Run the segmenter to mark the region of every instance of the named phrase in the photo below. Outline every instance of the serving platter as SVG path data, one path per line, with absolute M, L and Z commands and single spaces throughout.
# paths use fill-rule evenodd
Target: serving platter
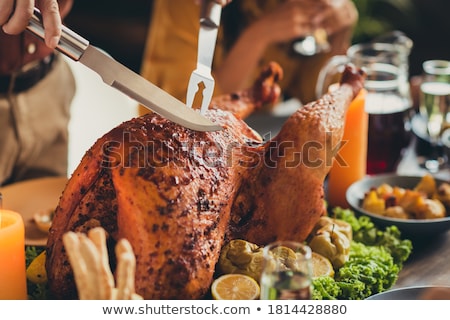
M 433 298 L 435 294 L 440 295 L 441 291 L 445 292 L 446 298 L 450 291 L 450 287 L 442 286 L 416 286 L 412 287 L 408 287 L 388 290 L 371 296 L 365 300 L 427 300 Z M 434 289 L 436 293 L 431 293 Z
M 38 211 L 52 209 L 56 208 L 60 197 L 68 180 L 67 177 L 48 177 L 36 179 L 28 180 L 8 185 L 4 187 L 0 187 L 0 192 L 3 198 L 3 209 L 15 211 L 21 214 L 23 218 L 25 227 L 25 245 L 34 246 L 45 246 L 47 242 L 47 234 L 39 229 L 33 219 L 33 215 Z

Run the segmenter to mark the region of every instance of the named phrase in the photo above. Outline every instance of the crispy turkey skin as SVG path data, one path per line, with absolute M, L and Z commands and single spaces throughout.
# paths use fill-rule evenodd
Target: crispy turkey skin
M 62 241 L 62 235 L 69 231 L 87 232 L 91 228 L 99 226 L 104 227 L 109 236 L 110 247 L 121 238 L 125 237 L 130 241 L 136 256 L 136 292 L 146 299 L 196 299 L 204 297 L 209 289 L 223 243 L 232 238 L 241 238 L 260 244 L 283 238 L 304 240 L 323 211 L 323 182 L 331 164 L 326 157 L 331 157 L 342 136 L 346 108 L 362 87 L 363 77 L 359 71 L 347 67 L 340 87 L 337 91 L 300 109 L 289 118 L 278 135 L 269 141 L 263 141 L 242 119 L 255 110 L 276 101 L 280 93 L 277 82 L 283 74 L 278 65 L 273 62 L 261 75 L 252 88 L 243 92 L 214 98 L 206 116 L 224 129 L 216 132 L 198 132 L 187 129 L 152 113 L 125 122 L 104 135 L 88 150 L 70 179 L 60 199 L 49 235 L 46 266 L 50 290 L 55 299 L 77 299 L 77 292 L 72 272 Z M 114 252 L 110 251 L 112 270 L 115 266 Z M 311 149 L 304 152 L 311 143 Z

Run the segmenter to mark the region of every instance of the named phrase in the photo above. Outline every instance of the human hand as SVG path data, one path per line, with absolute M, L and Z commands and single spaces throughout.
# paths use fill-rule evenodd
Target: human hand
M 215 2 L 222 5 L 223 6 L 225 6 L 231 2 L 233 0 L 214 0 L 214 2 Z M 195 0 L 196 4 L 199 4 L 197 5 L 201 4 L 202 1 L 207 1 L 205 0 Z
M 351 28 L 357 21 L 358 13 L 352 1 L 348 0 L 325 0 L 324 3 L 325 5 L 322 10 L 315 15 L 312 19 L 312 25 L 316 28 L 320 28 L 324 29 L 329 36 L 337 33 L 345 29 Z
M 279 43 L 291 41 L 295 39 L 303 37 L 311 33 L 316 27 L 313 18 L 327 7 L 327 0 L 289 0 L 279 4 L 277 7 L 261 16 L 258 20 L 249 27 L 254 38 L 266 41 L 266 45 L 273 43 Z
M 62 23 L 57 0 L 6 0 L 0 0 L 0 25 L 5 33 L 10 34 L 18 34 L 25 30 L 33 13 L 34 8 L 35 6 L 41 10 L 45 32 L 45 42 L 48 47 L 55 48 L 60 40 Z
M 230 3 L 232 0 L 214 0 L 215 2 L 222 5 L 223 6 L 224 6 Z
M 329 54 L 336 55 L 344 54 L 350 44 L 351 35 L 358 19 L 358 12 L 352 0 L 325 0 L 327 4 L 324 9 L 311 19 L 315 29 L 322 29 L 324 34 L 326 34 L 332 52 Z

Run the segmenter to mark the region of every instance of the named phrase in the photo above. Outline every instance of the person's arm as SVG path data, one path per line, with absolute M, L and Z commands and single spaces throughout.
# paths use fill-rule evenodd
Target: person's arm
M 280 4 L 277 9 L 265 15 L 245 29 L 219 67 L 214 70 L 214 74 L 217 84 L 222 92 L 233 92 L 241 89 L 248 85 L 261 58 L 269 45 L 286 42 L 306 35 L 311 32 L 312 28 L 311 18 L 314 13 L 319 11 L 324 8 L 323 2 L 314 0 L 291 0 Z
M 0 0 L 0 24 L 4 32 L 8 34 L 19 34 L 25 30 L 33 13 L 35 5 L 39 8 L 42 14 L 45 33 L 45 42 L 48 47 L 55 48 L 59 41 L 61 34 L 61 28 L 62 24 L 61 17 L 57 0 L 42 0 L 38 1 L 30 0 L 18 0 L 14 1 L 4 0 Z
M 328 7 L 321 11 L 313 22 L 316 27 L 320 27 L 325 29 L 327 33 L 330 46 L 330 51 L 313 56 L 306 59 L 302 59 L 302 63 L 293 71 L 298 75 L 288 86 L 289 95 L 298 97 L 304 103 L 320 98 L 316 94 L 316 82 L 319 74 L 323 67 L 328 61 L 332 57 L 336 55 L 345 55 L 347 50 L 351 43 L 354 28 L 358 18 L 358 13 L 352 0 L 328 0 Z

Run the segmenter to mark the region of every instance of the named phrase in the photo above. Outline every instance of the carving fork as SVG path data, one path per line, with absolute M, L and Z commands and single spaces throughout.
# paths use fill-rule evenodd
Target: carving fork
M 186 101 L 187 106 L 192 108 L 196 94 L 201 88 L 200 84 L 203 82 L 204 87 L 200 113 L 204 114 L 208 108 L 212 98 L 215 83 L 211 73 L 211 68 L 220 20 L 222 7 L 221 5 L 209 0 L 203 0 L 201 5 L 200 28 L 198 42 L 198 50 L 197 65 L 196 69 L 192 72 L 188 85 Z

